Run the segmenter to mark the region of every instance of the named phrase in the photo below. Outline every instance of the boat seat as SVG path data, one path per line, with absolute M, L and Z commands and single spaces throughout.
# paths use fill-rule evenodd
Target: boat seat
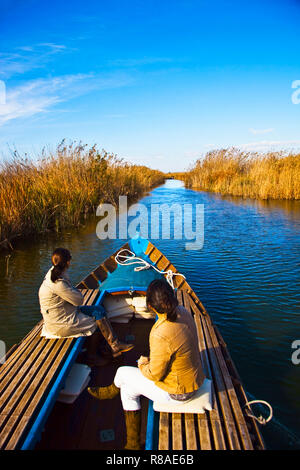
M 65 382 L 71 368 L 81 350 L 85 337 L 71 338 L 47 339 L 41 336 L 42 320 L 20 343 L 9 351 L 5 362 L 0 368 L 0 449 L 32 449 L 39 439 L 47 419 Z M 83 289 L 84 305 L 92 305 L 96 300 L 98 293 L 98 289 Z
M 176 402 L 175 400 L 171 400 L 167 402 L 159 402 L 155 401 L 153 404 L 154 411 L 174 413 L 196 413 L 201 414 L 205 412 L 205 410 L 211 411 L 213 403 L 212 400 L 212 393 L 211 380 L 206 378 L 202 385 L 193 397 L 185 402 Z

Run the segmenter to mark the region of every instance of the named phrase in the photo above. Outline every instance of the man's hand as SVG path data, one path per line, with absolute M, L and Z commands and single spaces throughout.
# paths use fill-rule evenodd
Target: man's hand
M 140 356 L 140 357 L 137 362 L 139 368 L 142 364 L 147 364 L 149 362 L 149 358 L 145 356 Z

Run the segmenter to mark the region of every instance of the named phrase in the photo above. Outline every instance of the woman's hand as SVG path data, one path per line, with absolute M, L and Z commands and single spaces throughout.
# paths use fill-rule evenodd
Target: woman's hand
M 138 366 L 139 367 L 144 364 L 147 364 L 149 362 L 149 358 L 145 356 L 140 356 L 140 357 L 137 362 Z

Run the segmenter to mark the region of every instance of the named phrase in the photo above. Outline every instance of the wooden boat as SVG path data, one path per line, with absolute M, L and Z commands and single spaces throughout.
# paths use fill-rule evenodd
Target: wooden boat
M 132 307 L 142 305 L 147 286 L 154 277 L 171 275 L 179 303 L 184 305 L 194 318 L 199 340 L 199 350 L 205 375 L 212 380 L 214 401 L 212 410 L 199 414 L 155 412 L 151 401 L 142 398 L 142 433 L 141 438 L 146 450 L 203 450 L 234 449 L 241 450 L 264 449 L 264 443 L 256 422 L 250 415 L 251 411 L 242 383 L 221 335 L 194 291 L 167 258 L 150 241 L 137 237 L 124 245 L 95 269 L 76 286 L 82 290 L 86 305 L 103 302 L 109 307 L 111 320 L 119 338 L 135 342 L 135 348 L 106 366 L 92 368 L 90 385 L 107 385 L 111 382 L 119 365 L 136 365 L 136 360 L 141 354 L 146 355 L 148 351 L 148 335 L 155 319 L 142 307 Z M 42 321 L 19 343 L 12 348 L 7 355 L 5 363 L 0 367 L 0 449 L 84 449 L 115 450 L 123 448 L 125 440 L 125 428 L 120 398 L 117 397 L 109 402 L 95 400 L 84 390 L 72 405 L 56 401 L 75 361 L 84 363 L 84 338 L 46 339 L 41 337 Z M 132 265 L 120 266 L 115 259 L 120 250 L 128 250 L 146 261 L 155 268 L 137 272 Z

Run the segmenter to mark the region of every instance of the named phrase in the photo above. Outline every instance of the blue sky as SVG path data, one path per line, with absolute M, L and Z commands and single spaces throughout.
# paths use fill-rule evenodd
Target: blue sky
M 36 159 L 43 145 L 53 149 L 62 138 L 94 144 L 130 161 L 165 170 L 183 170 L 210 149 L 233 146 L 259 151 L 300 149 L 300 105 L 292 103 L 292 83 L 300 78 L 300 1 L 292 0 L 229 1 L 195 0 L 125 0 L 121 1 L 67 0 L 0 0 L 0 78 L 6 89 L 6 102 L 0 101 L 0 154 L 3 159 L 8 153 L 8 148 L 17 148 L 20 153 L 27 152 Z

